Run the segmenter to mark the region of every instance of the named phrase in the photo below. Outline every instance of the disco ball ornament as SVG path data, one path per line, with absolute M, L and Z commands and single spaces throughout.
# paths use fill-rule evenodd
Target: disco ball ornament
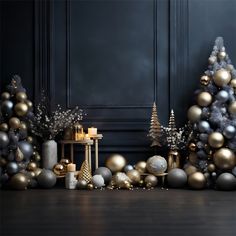
M 167 177 L 168 183 L 169 186 L 173 188 L 181 188 L 185 186 L 187 182 L 187 175 L 184 170 L 177 168 L 175 168 L 170 171 L 169 172 Z
M 25 174 L 21 173 L 19 173 L 15 174 L 11 179 L 10 182 L 10 186 L 12 189 L 19 190 L 26 190 L 29 182 L 29 180 Z
M 101 175 L 103 178 L 106 184 L 107 184 L 111 181 L 112 177 L 112 172 L 106 167 L 100 167 L 96 169 L 94 173 L 94 175 Z
M 230 139 L 234 137 L 236 133 L 236 130 L 234 126 L 230 125 L 228 125 L 228 127 L 227 125 L 223 131 L 223 135 L 227 138 Z
M 57 179 L 56 180 L 56 176 L 51 170 L 45 169 L 44 168 L 38 176 L 37 175 L 37 180 L 39 184 L 42 188 L 44 188 L 48 189 L 53 187 L 56 183 Z
M 221 102 L 223 103 L 227 101 L 229 98 L 229 93 L 224 90 L 222 90 L 218 92 L 216 96 L 216 99 Z
M 219 176 L 216 181 L 216 188 L 219 190 L 227 191 L 234 190 L 236 189 L 236 180 L 235 176 L 230 173 L 223 173 L 220 175 Z
M 107 159 L 106 163 L 106 167 L 108 168 L 114 173 L 121 171 L 122 171 L 126 164 L 126 160 L 122 155 L 118 154 L 114 154 L 112 155 Z
M 167 167 L 167 163 L 165 159 L 166 158 L 164 158 L 160 156 L 156 155 L 152 157 L 150 157 L 147 161 L 147 167 L 146 167 L 148 172 L 155 175 L 163 174 L 166 171 Z
M 100 188 L 104 186 L 105 186 L 105 182 L 103 177 L 101 176 L 103 175 L 96 174 L 98 175 L 94 175 L 92 178 L 92 183 L 94 186 L 95 187 Z
M 0 131 L 0 149 L 2 149 L 6 147 L 7 147 L 7 146 L 9 143 L 9 139 L 7 133 L 6 133 L 2 131 Z
M 129 171 L 134 169 L 132 165 L 126 165 L 124 168 L 124 172 L 127 173 Z
M 226 70 L 224 69 L 220 69 L 216 71 L 214 75 L 213 80 L 216 85 L 220 87 L 226 85 L 230 82 L 231 78 L 231 74 Z

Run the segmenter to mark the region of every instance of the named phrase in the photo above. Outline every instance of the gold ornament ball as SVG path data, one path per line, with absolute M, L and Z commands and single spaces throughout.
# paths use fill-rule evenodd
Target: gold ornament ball
M 146 171 L 146 162 L 144 161 L 140 161 L 135 165 L 135 169 L 141 173 L 145 173 Z
M 218 57 L 221 61 L 222 60 L 226 57 L 226 52 L 224 51 L 222 51 L 218 53 Z
M 25 122 L 21 122 L 19 129 L 23 130 L 27 130 L 27 126 Z
M 196 167 L 192 165 L 188 165 L 184 170 L 188 176 L 192 175 L 193 173 L 197 172 L 197 168 Z
M 139 186 L 142 187 L 143 187 L 144 183 L 144 180 L 142 178 L 139 182 Z
M 196 153 L 192 152 L 189 154 L 189 162 L 194 165 L 195 164 L 196 164 L 198 158 Z
M 21 102 L 20 102 L 16 104 L 14 109 L 17 115 L 21 117 L 26 115 L 28 111 L 28 107 L 25 103 Z
M 197 172 L 193 173 L 193 174 L 189 176 L 188 181 L 189 186 L 194 189 L 203 189 L 205 187 L 206 183 L 206 179 L 203 173 L 199 172 Z
M 25 92 L 18 92 L 16 95 L 16 100 L 20 102 L 24 102 L 27 98 L 27 96 Z
M 35 171 L 37 168 L 37 164 L 34 162 L 29 162 L 27 166 L 27 170 L 31 171 Z
M 137 170 L 131 170 L 126 173 L 129 178 L 130 178 L 131 182 L 131 183 L 135 185 L 139 183 L 141 179 L 140 172 Z
M 211 80 L 209 76 L 205 75 L 203 75 L 200 80 L 200 83 L 205 86 L 207 86 L 209 84 L 210 80 Z
M 144 181 L 147 187 L 154 187 L 158 184 L 158 180 L 156 176 L 152 175 L 149 175 L 145 177 Z
M 8 124 L 7 123 L 3 123 L 1 124 L 0 125 L 0 130 L 4 132 L 7 132 L 9 127 L 8 128 Z
M 214 172 L 216 169 L 215 165 L 212 163 L 210 164 L 209 164 L 207 168 L 209 172 Z
M 32 144 L 33 142 L 33 137 L 32 136 L 28 136 L 27 139 L 28 142 Z
M 7 92 L 3 92 L 1 96 L 2 100 L 6 100 L 10 99 L 10 93 Z
M 230 82 L 230 85 L 234 91 L 235 94 L 236 92 L 236 79 L 232 79 Z
M 193 123 L 194 123 L 200 120 L 201 119 L 202 111 L 200 107 L 196 105 L 192 106 L 191 106 L 188 111 L 188 114 L 187 115 L 189 120 Z
M 210 93 L 206 92 L 201 92 L 197 97 L 197 101 L 198 105 L 202 106 L 203 107 L 209 106 L 210 105 L 212 101 L 212 97 Z
M 65 166 L 68 166 L 66 165 L 70 164 L 70 160 L 68 159 L 62 158 L 64 159 L 61 159 L 59 163 Z
M 129 189 L 133 188 L 132 187 L 131 183 L 129 181 L 125 181 L 124 184 L 124 188 Z
M 208 142 L 211 147 L 215 148 L 219 148 L 223 146 L 224 144 L 224 136 L 219 132 L 215 132 L 211 133 L 208 137 Z
M 58 176 L 59 176 L 63 174 L 63 171 L 65 173 L 66 172 L 65 167 L 63 164 L 57 163 L 59 164 L 56 164 L 53 168 L 53 172 Z
M 26 190 L 28 185 L 28 179 L 26 175 L 22 173 L 18 173 L 16 174 L 11 178 L 10 185 L 12 189 L 19 190 Z
M 38 168 L 34 170 L 35 176 L 36 178 L 42 171 L 42 169 L 40 168 Z
M 188 147 L 190 151 L 195 152 L 196 150 L 196 144 L 192 142 L 191 142 Z
M 93 190 L 94 189 L 94 185 L 91 183 L 90 182 L 87 186 L 88 190 Z
M 31 178 L 35 178 L 36 176 L 34 171 L 29 171 L 28 173 Z
M 236 115 L 236 101 L 235 101 L 231 103 L 228 108 L 230 113 L 233 115 Z
M 0 166 L 2 167 L 6 165 L 7 163 L 6 159 L 2 157 L 0 157 Z
M 9 124 L 12 129 L 18 129 L 19 128 L 21 123 L 19 119 L 15 117 L 13 117 L 9 120 Z
M 215 63 L 217 59 L 216 56 L 211 56 L 208 58 L 208 62 L 211 64 L 214 64 Z
M 107 167 L 114 173 L 121 171 L 123 171 L 121 170 L 125 167 L 126 163 L 126 160 L 122 155 L 118 154 L 114 154 L 112 155 L 107 159 L 106 163 L 106 167 Z
M 235 164 L 235 156 L 234 152 L 227 148 L 221 148 L 214 153 L 213 158 L 214 163 L 216 166 L 217 167 L 222 170 L 229 170 L 234 168 Z
M 214 76 L 213 79 L 213 80 L 216 85 L 221 87 L 222 86 L 226 85 L 230 82 L 231 78 L 231 74 L 226 70 L 225 69 L 221 69 L 216 71 Z
M 29 109 L 31 109 L 33 107 L 33 103 L 29 100 L 26 100 L 25 102 Z

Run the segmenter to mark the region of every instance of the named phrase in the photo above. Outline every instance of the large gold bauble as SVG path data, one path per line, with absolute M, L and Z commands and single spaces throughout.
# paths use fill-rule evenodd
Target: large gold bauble
M 9 120 L 9 124 L 12 129 L 18 129 L 19 128 L 21 123 L 19 119 L 15 117 L 13 117 Z
M 230 85 L 234 91 L 235 94 L 236 92 L 236 79 L 232 79 L 230 82 Z
M 209 106 L 210 105 L 212 101 L 212 97 L 210 93 L 206 92 L 202 92 L 200 93 L 199 93 L 197 97 L 197 101 L 198 105 L 202 106 L 203 107 Z
M 62 176 L 66 174 L 66 169 L 65 165 L 58 163 L 53 167 L 53 172 L 58 176 Z
M 233 115 L 236 115 L 236 101 L 235 101 L 231 103 L 228 108 L 229 112 Z
M 141 173 L 145 173 L 146 171 L 146 162 L 144 161 L 140 161 L 135 165 L 135 169 L 139 171 Z
M 8 131 L 8 127 L 9 128 L 7 123 L 4 123 L 0 124 L 0 130 L 6 132 Z
M 201 118 L 202 111 L 200 107 L 196 105 L 193 105 L 195 106 L 191 106 L 188 110 L 188 114 L 187 115 L 189 120 L 193 123 L 194 123 L 200 120 Z
M 218 53 L 218 57 L 221 61 L 222 60 L 226 57 L 226 52 L 224 51 L 222 51 Z
M 206 185 L 206 179 L 203 173 L 199 172 L 197 172 L 193 173 L 193 174 L 189 176 L 188 181 L 189 186 L 194 189 L 203 189 Z
M 137 184 L 138 184 L 141 179 L 140 172 L 137 170 L 131 170 L 126 173 L 127 175 L 130 179 L 132 184 L 136 185 Z
M 14 109 L 17 115 L 21 117 L 26 115 L 28 111 L 28 107 L 25 103 L 21 102 L 20 102 L 16 104 Z
M 20 102 L 24 102 L 27 98 L 27 96 L 25 92 L 18 92 L 16 95 L 16 100 Z
M 197 168 L 196 167 L 192 165 L 188 165 L 184 170 L 188 176 L 193 174 L 193 173 L 197 172 Z
M 215 132 L 211 133 L 208 137 L 208 142 L 211 147 L 215 148 L 219 148 L 223 146 L 224 144 L 224 136 L 219 132 Z
M 207 168 L 209 172 L 214 172 L 216 170 L 216 166 L 212 163 L 210 164 L 209 164 Z
M 6 100 L 10 99 L 10 93 L 7 92 L 3 92 L 1 96 L 2 100 Z
M 37 168 L 37 164 L 34 162 L 29 162 L 27 166 L 27 170 L 31 171 L 35 171 Z
M 200 83 L 205 86 L 207 86 L 209 84 L 210 80 L 211 80 L 209 76 L 205 75 L 203 75 L 200 80 Z
M 16 174 L 11 178 L 10 185 L 12 189 L 19 190 L 26 190 L 28 185 L 28 179 L 26 175 L 22 173 L 18 173 Z
M 216 166 L 218 168 L 222 170 L 228 170 L 232 169 L 235 165 L 235 156 L 234 152 L 227 148 L 221 148 L 214 153 L 213 158 L 214 163 Z
M 123 171 L 121 170 L 125 167 L 126 163 L 126 160 L 122 155 L 118 154 L 114 154 L 112 155 L 107 159 L 106 163 L 106 167 L 107 167 L 114 173 L 121 171 Z
M 214 83 L 219 86 L 221 87 L 222 86 L 226 85 L 230 82 L 231 78 L 231 75 L 227 70 L 223 69 L 219 69 L 221 70 L 217 70 L 214 75 L 213 78 Z

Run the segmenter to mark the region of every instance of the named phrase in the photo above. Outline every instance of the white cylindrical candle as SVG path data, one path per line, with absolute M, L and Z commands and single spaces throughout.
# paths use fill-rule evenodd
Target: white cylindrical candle
M 97 134 L 97 128 L 91 127 L 92 128 L 88 128 L 88 135 L 91 136 L 96 136 Z
M 77 179 L 75 177 L 75 172 L 68 172 L 66 175 L 65 182 L 66 188 L 69 189 L 76 189 L 77 181 Z
M 67 171 L 70 172 L 75 172 L 76 170 L 76 164 L 71 163 L 67 165 Z

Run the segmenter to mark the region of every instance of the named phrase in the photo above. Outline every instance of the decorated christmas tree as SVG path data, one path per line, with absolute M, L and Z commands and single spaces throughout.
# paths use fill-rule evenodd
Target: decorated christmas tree
M 152 113 L 150 127 L 148 136 L 150 137 L 151 141 L 152 141 L 151 146 L 152 147 L 156 146 L 161 147 L 160 138 L 161 140 L 161 126 L 158 118 L 156 105 L 155 102 L 154 102 L 152 110 Z
M 235 162 L 236 142 L 236 98 L 235 94 L 236 90 L 236 71 L 229 58 L 228 54 L 226 53 L 222 38 L 218 37 L 215 42 L 212 53 L 209 58 L 209 66 L 200 80 L 201 87 L 196 92 L 196 105 L 191 106 L 188 111 L 188 118 L 193 126 L 193 132 L 190 138 L 191 140 L 189 144 L 189 163 L 193 165 L 205 175 L 209 186 L 211 183 L 214 187 L 215 180 L 220 184 L 221 188 L 231 185 L 232 189 L 235 183 L 235 179 L 232 173 L 235 173 Z
M 34 150 L 33 137 L 29 135 L 28 123 L 27 122 L 28 118 L 32 117 L 32 102 L 28 100 L 26 92 L 21 83 L 21 78 L 16 74 L 12 79 L 10 84 L 7 86 L 6 91 L 1 94 L 0 108 L 1 112 L 0 117 L 0 180 L 1 186 L 6 186 L 15 189 L 26 189 L 30 185 L 35 186 L 37 182 L 32 178 L 36 175 L 38 164 L 40 158 L 39 154 Z

